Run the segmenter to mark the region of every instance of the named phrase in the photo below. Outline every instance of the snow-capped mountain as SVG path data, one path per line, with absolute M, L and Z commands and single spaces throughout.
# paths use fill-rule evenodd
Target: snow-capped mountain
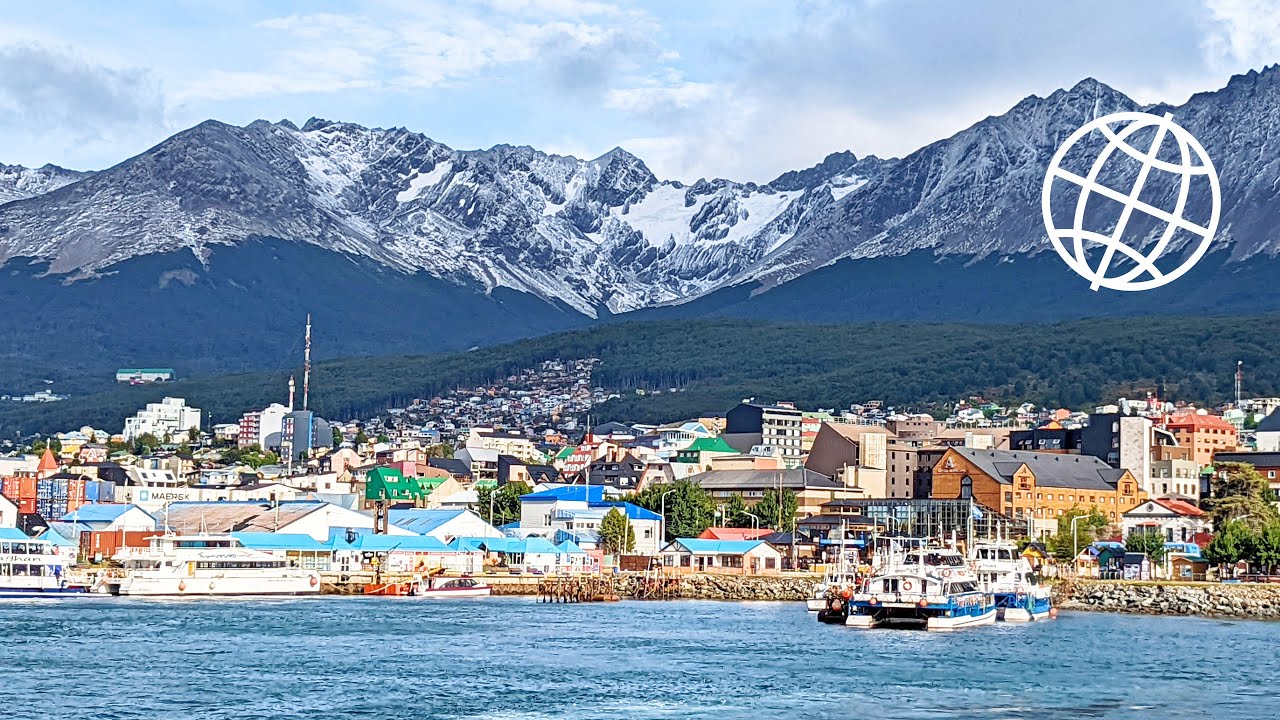
M 840 261 L 891 258 L 924 251 L 940 258 L 1032 257 L 1048 250 L 1040 213 L 1041 186 L 1049 159 L 1063 139 L 1092 118 L 1125 109 L 1167 113 L 1198 137 L 1219 169 L 1224 204 L 1217 248 L 1233 261 L 1280 252 L 1277 194 L 1280 187 L 1280 67 L 1235 77 L 1222 90 L 1198 94 L 1179 107 L 1141 108 L 1124 94 L 1091 79 L 1043 98 L 1030 96 L 1009 110 L 899 159 L 859 158 L 846 151 L 762 185 L 718 179 L 686 184 L 658 179 L 638 158 L 619 148 L 589 161 L 506 145 L 475 151 L 459 151 L 404 128 L 376 129 L 312 118 L 304 126 L 258 121 L 242 128 L 208 120 L 111 169 L 81 177 L 57 168 L 0 170 L 0 198 L 29 196 L 0 207 L 0 263 L 27 257 L 49 263 L 44 272 L 70 282 L 107 276 L 124 260 L 189 253 L 206 265 L 217 251 L 258 237 L 305 244 L 407 275 L 420 275 L 488 295 L 503 287 L 593 317 L 688 301 L 730 287 L 765 292 Z M 1158 205 L 1177 195 L 1177 178 L 1152 178 L 1145 193 Z M 1127 188 L 1137 170 L 1120 166 L 1099 178 Z M 1067 159 L 1078 173 L 1087 170 L 1088 152 Z
M 88 173 L 70 170 L 53 165 L 47 164 L 39 168 L 28 168 L 18 165 L 10 165 L 0 164 L 0 204 L 32 197 L 51 191 L 85 177 Z
M 798 230 L 810 215 L 863 183 L 879 161 L 859 162 L 847 152 L 773 187 L 714 180 L 688 185 L 659 181 L 638 158 L 619 148 L 592 160 L 550 155 L 525 147 L 498 146 L 484 151 L 457 151 L 407 129 L 377 129 L 313 119 L 300 129 L 286 122 L 236 127 L 210 121 L 181 133 L 137 157 L 67 187 L 0 209 L 0 259 L 35 257 L 49 260 L 51 273 L 89 276 L 128 258 L 189 249 L 203 260 L 217 247 L 260 236 L 305 242 L 378 262 L 405 273 L 419 272 L 489 290 L 503 286 L 564 303 L 592 317 L 602 309 L 615 313 L 692 297 L 744 272 Z

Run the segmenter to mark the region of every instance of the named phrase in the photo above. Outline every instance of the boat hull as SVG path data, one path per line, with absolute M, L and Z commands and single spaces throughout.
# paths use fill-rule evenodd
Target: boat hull
M 826 598 L 809 598 L 806 602 L 807 610 L 810 612 L 818 612 L 826 608 Z
M 319 594 L 319 580 L 317 575 L 298 574 L 273 577 L 249 576 L 193 577 L 155 577 L 143 575 L 126 577 L 121 582 L 115 593 L 122 596 L 158 596 L 181 597 L 298 595 Z
M 996 622 L 997 610 L 992 607 L 983 613 L 974 615 L 960 615 L 951 617 L 937 616 L 928 617 L 926 628 L 931 631 L 949 631 L 992 624 Z
M 89 595 L 84 587 L 49 588 L 29 588 L 0 586 L 0 598 L 59 598 Z
M 413 597 L 433 599 L 458 598 L 468 598 L 487 597 L 491 595 L 491 588 L 486 586 L 480 587 L 461 589 L 434 589 L 420 590 L 412 593 Z

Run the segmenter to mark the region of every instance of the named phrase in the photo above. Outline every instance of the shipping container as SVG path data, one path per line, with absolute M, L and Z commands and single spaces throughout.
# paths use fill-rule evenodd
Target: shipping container
M 101 485 L 101 481 L 91 480 L 85 484 L 84 496 L 83 498 L 86 503 L 94 503 L 99 502 Z
M 20 489 L 20 482 L 18 478 L 12 477 L 5 477 L 0 484 L 0 492 L 6 497 L 15 501 L 21 498 Z
M 99 495 L 98 502 L 103 503 L 111 503 L 115 502 L 115 497 L 116 485 L 108 481 L 99 481 Z
M 25 514 L 32 514 L 36 512 L 36 501 L 33 497 L 29 499 L 20 499 L 17 501 L 20 513 Z
M 87 532 L 87 540 L 83 545 L 87 557 L 93 558 L 99 554 L 105 559 L 115 554 L 121 547 L 138 548 L 144 548 L 149 546 L 149 539 L 158 533 L 153 530 L 129 531 L 109 530 Z
M 20 478 L 20 488 L 19 499 L 37 499 L 38 482 L 36 478 L 31 477 Z

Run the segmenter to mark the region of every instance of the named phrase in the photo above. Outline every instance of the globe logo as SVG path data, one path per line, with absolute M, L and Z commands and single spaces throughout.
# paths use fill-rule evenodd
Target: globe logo
M 1206 254 L 1217 228 L 1221 206 L 1219 181 L 1213 165 L 1201 144 L 1167 112 L 1163 117 L 1141 112 L 1119 112 L 1095 119 L 1075 131 L 1060 146 L 1051 160 L 1044 182 L 1042 204 L 1045 225 L 1054 248 L 1070 268 L 1090 282 L 1091 289 L 1106 288 L 1121 291 L 1140 291 L 1161 287 L 1188 272 Z M 1091 144 L 1081 142 L 1096 131 L 1106 142 L 1084 177 L 1064 168 L 1063 162 L 1071 153 L 1075 167 L 1084 167 Z M 1128 187 L 1109 187 L 1098 180 L 1107 174 L 1108 165 L 1121 161 L 1137 172 L 1125 173 L 1110 172 L 1132 182 Z M 1205 194 L 1211 194 L 1211 213 L 1199 222 L 1185 218 L 1189 197 L 1202 207 Z M 1176 237 L 1183 241 L 1174 245 L 1191 252 L 1170 253 L 1177 265 L 1162 270 L 1157 264 Z M 1069 194 L 1075 192 L 1072 226 L 1064 227 L 1065 213 L 1055 223 L 1054 209 L 1071 211 Z M 1165 199 L 1163 208 L 1151 195 Z

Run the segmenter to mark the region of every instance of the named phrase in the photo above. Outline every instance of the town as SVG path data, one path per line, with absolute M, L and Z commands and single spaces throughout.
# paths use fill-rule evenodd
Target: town
M 164 536 L 225 535 L 243 546 L 320 573 L 326 584 L 415 572 L 541 577 L 638 571 L 768 576 L 866 560 L 876 537 L 931 537 L 968 543 L 991 537 L 1013 538 L 1041 574 L 1110 578 L 1199 580 L 1273 571 L 1280 549 L 1268 546 L 1280 525 L 1275 506 L 1280 470 L 1280 398 L 1245 398 L 1213 409 L 1148 396 L 1082 411 L 999 404 L 976 396 L 955 402 L 946 417 L 902 412 L 873 400 L 842 409 L 804 411 L 789 403 L 745 399 L 737 406 L 659 425 L 635 425 L 609 419 L 586 423 L 592 409 L 614 395 L 590 382 L 594 358 L 544 362 L 481 387 L 462 388 L 357 422 L 326 421 L 296 402 L 297 388 L 290 378 L 286 402 L 248 411 L 235 422 L 216 423 L 181 398 L 169 397 L 138 410 L 119 431 L 87 427 L 52 435 L 0 459 L 0 524 L 9 539 L 46 543 L 73 567 L 106 568 Z M 135 383 L 139 371 L 121 371 Z

